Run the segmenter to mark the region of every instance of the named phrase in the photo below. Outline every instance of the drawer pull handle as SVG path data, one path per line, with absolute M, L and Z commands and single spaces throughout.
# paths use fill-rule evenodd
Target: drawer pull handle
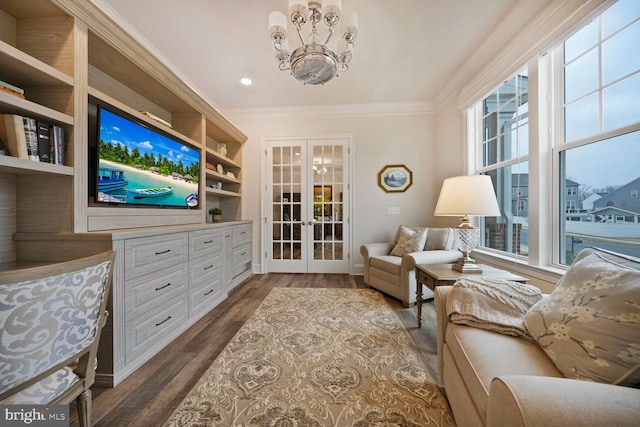
M 170 249 L 166 249 L 168 250 L 157 252 L 155 252 L 155 255 L 158 255 L 167 253 L 171 251 Z
M 245 233 L 247 232 L 243 231 L 239 234 L 247 234 Z
M 202 243 L 207 244 L 214 242 L 212 241 L 214 240 L 208 240 L 210 241 L 205 241 Z
M 204 293 L 204 297 L 205 296 L 210 294 L 215 291 L 212 289 L 208 291 L 209 292 Z
M 246 252 L 243 252 L 239 255 L 242 256 L 246 255 Z
M 211 265 L 207 267 L 204 267 L 204 270 L 207 270 L 213 267 L 213 265 Z
M 173 316 L 168 316 L 167 318 L 160 322 L 155 324 L 156 327 L 161 325 L 165 323 L 171 319 L 172 317 Z
M 160 290 L 168 287 L 171 286 L 171 283 L 167 283 L 166 285 L 159 287 L 155 288 L 156 291 L 159 291 Z

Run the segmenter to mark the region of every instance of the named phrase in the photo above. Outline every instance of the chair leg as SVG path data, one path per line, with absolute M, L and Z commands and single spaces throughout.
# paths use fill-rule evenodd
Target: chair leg
M 92 425 L 91 421 L 92 411 L 92 393 L 90 389 L 88 389 L 78 396 L 76 400 L 77 405 L 77 409 L 79 424 L 82 427 L 91 427 Z

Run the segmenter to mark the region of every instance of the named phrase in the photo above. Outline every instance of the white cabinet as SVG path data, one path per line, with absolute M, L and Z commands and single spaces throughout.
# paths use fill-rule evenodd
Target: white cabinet
M 189 271 L 190 282 L 189 287 L 189 311 L 191 317 L 204 315 L 226 297 L 224 266 L 224 249 L 223 232 L 224 228 L 219 227 L 204 231 L 198 231 L 190 232 L 189 240 L 190 244 Z
M 127 364 L 143 353 L 149 345 L 184 324 L 188 314 L 188 304 L 187 293 L 189 281 L 188 270 L 188 233 L 171 233 L 166 235 L 128 239 L 124 241 L 125 254 L 124 273 L 124 290 L 125 296 L 124 303 L 125 355 L 124 360 Z
M 109 241 L 111 248 L 117 251 L 111 298 L 108 309 L 111 314 L 102 336 L 98 357 L 97 383 L 102 386 L 115 386 L 133 372 L 226 298 L 227 292 L 251 275 L 251 221 L 234 221 L 225 223 L 114 231 L 94 236 L 100 241 Z M 69 235 L 68 239 L 76 239 L 76 243 L 89 240 L 93 237 L 91 233 Z
M 227 268 L 229 272 L 228 290 L 230 290 L 243 281 L 251 272 L 251 244 L 252 240 L 251 235 L 251 223 L 245 223 L 243 224 L 235 225 L 231 227 L 231 249 L 227 253 L 228 258 L 230 255 L 230 260 L 227 258 Z

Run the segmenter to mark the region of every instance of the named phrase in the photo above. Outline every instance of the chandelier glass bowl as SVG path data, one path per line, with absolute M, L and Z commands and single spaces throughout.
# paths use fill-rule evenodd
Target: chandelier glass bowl
M 289 70 L 294 77 L 305 84 L 324 84 L 342 72 L 346 72 L 351 59 L 355 39 L 358 33 L 358 16 L 352 11 L 341 20 L 342 13 L 341 0 L 325 0 L 321 2 L 311 1 L 289 0 L 289 11 L 290 21 L 295 28 L 300 40 L 300 46 L 290 52 L 287 36 L 287 17 L 281 11 L 273 11 L 269 16 L 269 28 L 274 51 L 274 55 L 280 70 Z M 333 36 L 342 20 L 342 37 L 338 40 Z M 310 23 L 310 30 L 304 35 L 306 23 Z M 321 29 L 321 22 L 327 30 Z

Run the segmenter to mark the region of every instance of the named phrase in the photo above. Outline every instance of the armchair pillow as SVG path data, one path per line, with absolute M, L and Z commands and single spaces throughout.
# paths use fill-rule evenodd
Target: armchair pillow
M 400 226 L 399 233 L 399 237 L 395 246 L 391 251 L 389 255 L 396 256 L 402 256 L 409 253 L 423 250 L 427 237 L 428 228 L 412 228 L 404 226 Z
M 428 232 L 427 238 L 424 250 L 449 250 L 454 249 L 454 244 L 455 236 L 453 228 L 430 228 Z
M 640 270 L 618 263 L 596 252 L 577 259 L 548 297 L 538 303 L 525 315 L 525 327 L 558 368 L 566 377 L 636 387 L 640 384 L 640 294 Z

